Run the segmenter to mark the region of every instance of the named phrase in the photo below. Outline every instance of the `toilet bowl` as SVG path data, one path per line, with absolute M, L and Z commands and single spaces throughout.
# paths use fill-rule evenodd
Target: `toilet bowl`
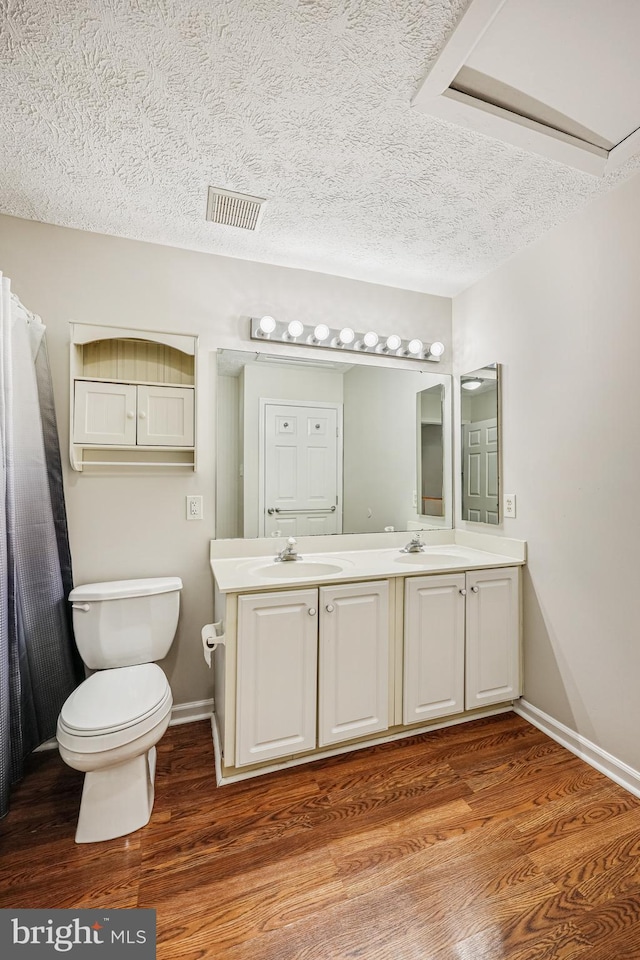
M 178 577 L 84 585 L 71 592 L 76 641 L 85 663 L 98 671 L 86 679 L 66 700 L 58 717 L 57 736 L 60 755 L 69 766 L 85 773 L 76 837 L 78 843 L 103 841 L 131 833 L 148 823 L 153 809 L 156 745 L 166 730 L 171 716 L 172 694 L 164 672 L 153 660 L 166 656 L 176 630 L 181 582 Z

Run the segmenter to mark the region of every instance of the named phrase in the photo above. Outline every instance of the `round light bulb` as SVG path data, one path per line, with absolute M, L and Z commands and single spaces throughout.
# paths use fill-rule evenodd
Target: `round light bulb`
M 462 388 L 466 390 L 472 391 L 477 389 L 482 386 L 482 381 L 479 379 L 474 379 L 470 380 L 463 380 L 461 383 Z
M 351 344 L 354 340 L 355 336 L 353 329 L 346 327 L 340 331 L 339 340 L 343 345 L 347 345 Z
M 266 335 L 270 334 L 275 330 L 276 326 L 276 321 L 272 316 L 266 315 L 261 318 L 259 322 L 259 329 L 261 333 Z
M 293 320 L 288 324 L 287 331 L 290 337 L 294 338 L 294 339 L 301 336 L 304 330 L 304 326 L 302 322 L 298 320 Z
M 416 356 L 420 354 L 423 350 L 423 344 L 421 340 L 416 338 L 411 340 L 408 345 L 407 349 L 409 354 Z
M 443 355 L 445 348 L 443 343 L 439 341 L 434 341 L 430 346 L 429 350 L 429 354 L 435 357 L 439 357 Z
M 330 332 L 329 327 L 325 324 L 318 324 L 314 329 L 313 335 L 315 340 L 319 342 L 322 342 L 329 338 Z
M 378 343 L 379 338 L 376 332 L 370 331 L 364 334 L 363 341 L 365 346 L 369 348 L 374 348 Z
M 386 348 L 390 351 L 397 351 L 400 347 L 402 342 L 400 336 L 393 334 L 386 338 Z

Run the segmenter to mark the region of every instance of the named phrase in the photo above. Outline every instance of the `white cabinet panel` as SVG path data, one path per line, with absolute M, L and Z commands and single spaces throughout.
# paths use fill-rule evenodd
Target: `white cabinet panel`
M 317 658 L 317 589 L 309 589 L 270 594 L 245 595 L 239 598 L 238 615 L 236 734 L 236 765 L 240 766 L 285 756 L 311 749 L 315 746 Z
M 408 578 L 405 586 L 404 680 L 403 724 L 422 722 L 462 712 L 464 708 L 465 606 L 465 574 Z
M 517 567 L 474 571 L 467 574 L 466 637 L 466 708 L 470 709 L 517 698 L 520 694 L 519 589 L 519 572 Z
M 179 467 L 196 468 L 195 398 L 197 357 L 197 337 L 158 331 L 139 331 L 122 328 L 72 323 L 70 349 L 70 462 L 74 470 L 81 471 L 86 467 Z
M 139 386 L 106 382 L 76 381 L 75 392 L 73 439 L 74 443 L 87 443 L 103 445 L 162 446 L 173 447 L 194 445 L 194 390 L 186 388 L 158 386 Z
M 194 391 L 186 388 L 155 386 L 138 386 L 138 414 L 137 441 L 138 445 L 169 446 L 194 446 Z
M 75 394 L 73 436 L 74 442 L 107 445 L 136 444 L 136 387 L 132 385 L 103 382 L 77 381 L 75 385 Z
M 319 747 L 345 741 L 388 729 L 389 723 L 389 585 L 388 580 L 320 588 L 319 722 Z

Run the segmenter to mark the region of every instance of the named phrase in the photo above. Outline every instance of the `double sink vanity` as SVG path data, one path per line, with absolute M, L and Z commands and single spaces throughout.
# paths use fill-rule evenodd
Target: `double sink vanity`
M 508 710 L 521 691 L 520 571 L 526 557 L 525 542 L 459 530 L 438 530 L 421 534 L 424 545 L 410 545 L 411 535 L 397 533 L 301 537 L 288 548 L 297 558 L 279 559 L 287 550 L 286 540 L 212 540 L 211 563 L 215 587 L 216 624 L 211 627 L 208 645 L 213 651 L 215 709 L 213 723 L 218 781 L 222 783 L 433 728 Z
M 455 379 L 438 371 L 437 363 L 416 362 L 399 355 L 315 354 L 302 344 L 261 344 L 253 352 L 220 350 L 217 365 L 217 436 L 216 539 L 211 542 L 210 558 L 215 587 L 215 622 L 203 630 L 204 653 L 214 666 L 214 737 L 219 784 L 340 752 L 509 709 L 521 692 L 520 575 L 526 544 L 497 535 L 502 522 L 500 478 L 500 367 L 493 363 Z M 410 543 L 418 535 L 425 544 Z

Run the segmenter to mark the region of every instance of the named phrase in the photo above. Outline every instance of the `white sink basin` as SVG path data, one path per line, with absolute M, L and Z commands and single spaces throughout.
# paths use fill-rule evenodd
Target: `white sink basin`
M 272 562 L 262 565 L 258 564 L 251 568 L 251 573 L 258 576 L 276 579 L 320 578 L 342 573 L 345 568 L 345 564 L 332 562 L 296 561 Z
M 453 562 L 461 562 L 464 558 L 459 554 L 448 553 L 442 552 L 426 552 L 409 553 L 394 557 L 396 563 L 424 565 L 429 564 L 443 564 L 447 565 Z

